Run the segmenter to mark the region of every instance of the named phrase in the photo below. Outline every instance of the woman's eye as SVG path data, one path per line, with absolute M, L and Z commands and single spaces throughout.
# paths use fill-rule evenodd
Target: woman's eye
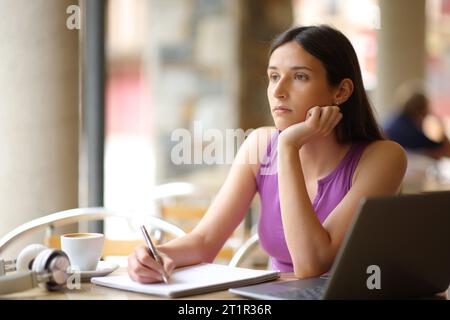
M 295 77 L 296 80 L 307 80 L 309 79 L 308 75 L 304 74 L 296 74 Z
M 273 82 L 276 82 L 279 78 L 280 77 L 276 74 L 270 74 L 269 76 L 269 80 Z

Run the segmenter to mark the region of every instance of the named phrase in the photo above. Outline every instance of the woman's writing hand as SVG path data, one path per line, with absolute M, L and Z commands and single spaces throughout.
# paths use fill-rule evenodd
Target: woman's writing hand
M 343 117 L 338 106 L 329 106 L 321 107 L 317 106 L 308 110 L 305 122 L 295 124 L 282 131 L 279 137 L 279 143 L 300 149 L 302 145 L 306 144 L 313 139 L 319 137 L 325 137 L 332 133 L 334 129 L 342 118 Z
M 150 254 L 146 246 L 140 246 L 135 249 L 135 251 L 129 255 L 128 260 L 128 268 L 127 266 L 128 273 L 132 280 L 142 283 L 148 283 L 159 282 L 163 281 L 162 276 L 163 271 L 163 267 L 168 275 L 170 275 L 175 267 L 174 261 L 168 256 L 160 251 L 159 252 L 165 266 L 162 266 L 156 262 Z

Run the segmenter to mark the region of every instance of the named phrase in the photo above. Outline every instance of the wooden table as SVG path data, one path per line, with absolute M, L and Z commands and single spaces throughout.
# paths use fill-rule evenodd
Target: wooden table
M 26 291 L 0 296 L 0 299 L 29 300 L 168 300 L 168 298 L 121 290 L 95 285 L 88 282 L 83 282 L 80 289 L 65 289 L 61 291 L 53 292 L 49 292 L 41 288 L 36 288 Z M 214 292 L 198 295 L 193 295 L 171 300 L 245 300 L 246 298 L 229 293 L 227 289 L 222 291 Z M 294 273 L 282 273 L 280 278 L 276 282 L 291 280 L 295 280 Z M 430 298 L 443 299 L 449 299 L 449 292 L 444 292 Z M 126 273 L 126 268 L 120 268 L 111 274 L 118 275 Z
M 81 282 L 81 289 L 74 289 L 70 290 L 66 288 L 64 290 L 55 292 L 49 292 L 41 288 L 36 288 L 26 291 L 1 296 L 0 299 L 17 299 L 40 300 L 167 300 L 168 298 L 121 290 L 92 284 L 89 282 Z M 208 300 L 243 300 L 244 298 L 233 294 L 225 290 L 222 291 L 214 292 L 198 295 L 188 296 L 177 299 L 181 300 L 186 299 L 191 300 L 195 299 Z M 278 281 L 283 281 L 295 279 L 293 273 L 283 273 Z M 126 273 L 126 268 L 120 268 L 111 274 L 113 275 L 118 275 Z

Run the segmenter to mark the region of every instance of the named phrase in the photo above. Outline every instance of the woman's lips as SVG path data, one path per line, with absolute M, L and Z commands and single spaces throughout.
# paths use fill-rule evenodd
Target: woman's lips
M 284 114 L 292 112 L 292 110 L 286 107 L 278 106 L 280 107 L 275 107 L 273 110 L 274 113 L 278 115 Z

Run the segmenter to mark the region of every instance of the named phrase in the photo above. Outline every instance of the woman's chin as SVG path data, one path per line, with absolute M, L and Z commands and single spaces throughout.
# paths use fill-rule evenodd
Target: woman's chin
M 284 130 L 292 125 L 296 124 L 298 122 L 286 121 L 281 121 L 277 120 L 275 121 L 274 122 L 275 126 L 279 131 L 283 131 Z
M 275 125 L 276 129 L 281 132 L 282 131 L 286 129 L 288 127 Z

